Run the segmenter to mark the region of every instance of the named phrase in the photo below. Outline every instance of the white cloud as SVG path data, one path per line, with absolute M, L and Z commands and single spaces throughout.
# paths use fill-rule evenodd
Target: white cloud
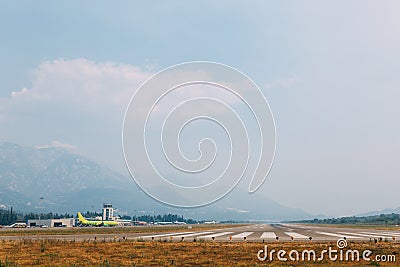
M 25 88 L 23 88 L 19 91 L 15 91 L 11 92 L 11 97 L 18 97 L 23 95 L 28 94 L 28 89 L 24 87 Z
M 98 63 L 86 59 L 80 58 L 81 59 L 66 60 L 62 59 L 42 62 L 33 72 L 34 76 L 33 86 L 30 89 L 24 88 L 21 91 L 12 93 L 12 99 L 27 98 L 31 100 L 53 101 L 59 101 L 79 104 L 91 107 L 95 106 L 98 108 L 108 106 L 126 106 L 133 92 L 150 74 L 135 66 L 110 62 Z
M 112 62 L 96 62 L 82 58 L 68 60 L 60 59 L 42 62 L 33 72 L 32 86 L 13 91 L 9 98 L 0 99 L 1 104 L 0 111 L 0 119 L 22 110 L 33 114 L 38 108 L 45 109 L 46 105 L 56 106 L 67 109 L 76 109 L 93 114 L 106 113 L 123 113 L 131 97 L 137 89 L 154 72 L 131 65 Z M 177 90 L 168 101 L 173 100 L 170 104 L 179 103 L 184 100 L 204 96 L 215 97 L 230 105 L 238 103 L 237 97 L 220 89 L 215 91 L 200 85 L 198 86 L 191 86 L 190 90 Z M 288 87 L 299 80 L 299 76 L 294 76 L 287 79 L 272 82 L 263 88 Z M 207 73 L 197 73 L 196 75 L 207 79 Z M 184 75 L 193 75 L 193 73 L 187 73 Z M 148 92 L 149 98 L 152 92 Z M 171 106 L 167 105 L 163 110 Z
M 31 86 L 27 87 L 11 92 L 10 97 L 4 98 L 0 98 L 0 122 L 21 123 L 26 119 L 35 120 L 54 118 L 62 113 L 67 115 L 71 118 L 73 112 L 80 113 L 86 117 L 94 117 L 99 118 L 104 115 L 114 117 L 120 120 L 129 101 L 135 91 L 152 73 L 148 71 L 132 65 L 110 62 L 105 62 L 99 63 L 83 58 L 68 60 L 60 59 L 42 62 L 37 68 L 32 71 L 33 80 Z M 45 118 L 42 113 L 46 113 Z

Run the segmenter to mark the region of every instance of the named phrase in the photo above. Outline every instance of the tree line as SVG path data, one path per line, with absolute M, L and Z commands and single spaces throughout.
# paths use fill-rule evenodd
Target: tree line
M 12 207 L 10 210 L 6 210 L 0 209 L 0 225 L 7 225 L 16 221 L 17 221 L 18 215 L 19 214 L 14 213 Z
M 8 225 L 12 224 L 16 222 L 25 222 L 30 219 L 52 219 L 69 218 L 73 218 L 74 216 L 68 213 L 66 213 L 62 214 L 49 212 L 50 213 L 35 213 L 31 212 L 29 213 L 15 212 L 14 213 L 13 208 L 11 208 L 7 210 L 5 209 L 0 209 L 0 225 Z
M 325 224 L 358 224 L 363 225 L 361 224 L 370 225 L 400 225 L 400 214 L 397 214 L 394 213 L 390 214 L 383 214 L 371 216 L 358 217 L 354 216 L 350 217 L 333 218 L 317 219 L 297 221 L 300 222 L 304 223 Z
M 31 212 L 27 213 L 18 212 L 14 212 L 12 207 L 8 210 L 4 209 L 0 209 L 0 225 L 10 225 L 18 221 L 21 222 L 27 222 L 27 220 L 36 219 L 51 219 L 72 218 L 76 217 L 75 214 L 64 213 L 64 214 L 55 213 L 51 212 L 47 213 L 35 213 Z M 190 219 L 186 219 L 181 215 L 171 214 L 157 215 L 148 215 L 132 216 L 126 215 L 120 216 L 120 218 L 126 220 L 143 221 L 148 223 L 163 222 L 173 222 L 177 221 L 180 222 L 184 222 L 188 224 L 196 224 L 201 221 Z M 86 218 L 90 219 L 92 218 L 101 217 L 102 213 L 90 211 L 85 211 L 87 212 L 81 214 Z

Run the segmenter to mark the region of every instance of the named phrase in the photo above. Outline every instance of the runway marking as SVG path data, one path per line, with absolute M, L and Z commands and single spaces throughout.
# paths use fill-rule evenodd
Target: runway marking
M 232 238 L 243 238 L 248 236 L 254 233 L 255 232 L 245 232 L 232 236 Z
M 324 232 L 322 232 L 316 231 L 316 233 L 323 235 L 331 236 L 336 237 L 342 238 L 344 237 L 352 239 L 358 239 L 363 237 L 355 236 L 347 235 L 339 234 Z
M 380 232 L 382 233 L 374 232 L 362 232 L 360 233 L 368 234 L 381 235 L 393 237 L 393 236 L 397 237 L 400 237 L 400 233 L 396 232 Z
M 208 238 L 217 237 L 230 234 L 235 233 L 233 232 L 223 232 L 221 233 L 217 233 L 204 236 L 199 236 L 199 238 Z
M 348 234 L 357 236 L 368 237 L 377 238 L 386 237 L 388 236 L 381 235 L 365 234 L 367 233 L 361 234 L 363 233 L 356 233 L 342 232 L 338 232 L 344 234 Z
M 139 238 L 150 238 L 155 237 L 153 238 L 160 237 L 164 237 L 171 236 L 179 234 L 183 234 L 194 233 L 192 232 L 180 232 L 182 233 L 177 232 L 179 233 L 175 233 L 161 234 L 153 235 L 143 236 L 139 236 Z
M 180 238 L 185 237 L 183 238 L 187 237 L 201 235 L 214 233 L 210 231 L 206 231 L 208 232 L 194 232 L 193 234 L 193 232 L 189 234 L 179 235 L 173 235 L 174 238 Z
M 276 235 L 274 232 L 264 232 L 260 237 L 261 239 L 265 238 L 266 239 L 276 239 L 277 236 Z
M 296 239 L 296 238 L 301 239 L 307 239 L 310 237 L 294 232 L 284 232 L 285 234 Z
M 395 235 L 396 236 L 400 236 L 400 232 L 383 232 L 386 234 Z

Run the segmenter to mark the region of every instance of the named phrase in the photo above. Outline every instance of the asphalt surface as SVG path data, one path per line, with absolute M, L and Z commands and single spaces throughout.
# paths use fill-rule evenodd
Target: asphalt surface
M 183 240 L 188 240 L 193 241 L 194 237 L 198 240 L 233 241 L 256 241 L 260 242 L 295 241 L 335 241 L 341 238 L 357 241 L 368 241 L 372 240 L 383 241 L 400 241 L 400 231 L 394 230 L 380 230 L 363 228 L 347 227 L 349 228 L 324 226 L 313 226 L 294 224 L 256 224 L 247 226 L 215 230 L 191 232 L 187 233 L 185 231 L 181 233 L 160 233 L 141 235 L 140 239 L 151 239 L 158 240 L 162 239 Z
M 370 240 L 400 242 L 400 230 L 379 230 L 372 228 L 341 227 L 321 226 L 314 226 L 295 224 L 256 224 L 246 226 L 218 229 L 218 225 L 215 225 L 216 229 L 208 230 L 201 230 L 187 229 L 177 232 L 132 233 L 120 234 L 81 234 L 59 235 L 50 235 L 42 234 L 30 235 L 24 234 L 13 236 L 7 236 L 5 231 L 1 237 L 0 235 L 0 240 L 43 239 L 76 240 L 74 241 L 114 241 L 127 240 L 186 241 L 200 240 L 209 241 L 219 241 L 242 242 L 246 241 L 263 242 L 296 241 L 335 241 L 341 238 L 356 241 L 370 241 Z

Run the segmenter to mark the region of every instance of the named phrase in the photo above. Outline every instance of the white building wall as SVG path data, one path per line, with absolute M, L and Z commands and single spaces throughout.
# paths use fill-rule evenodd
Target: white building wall
M 32 220 L 28 220 L 27 225 L 28 226 L 32 226 L 32 227 L 36 226 L 37 227 L 45 225 L 45 226 L 50 227 L 73 227 L 75 224 L 75 219 L 73 218 L 64 218 L 62 219 L 42 219 L 40 220 L 36 219 Z
M 105 220 L 114 220 L 113 209 L 112 204 L 103 204 L 102 215 L 102 219 Z

